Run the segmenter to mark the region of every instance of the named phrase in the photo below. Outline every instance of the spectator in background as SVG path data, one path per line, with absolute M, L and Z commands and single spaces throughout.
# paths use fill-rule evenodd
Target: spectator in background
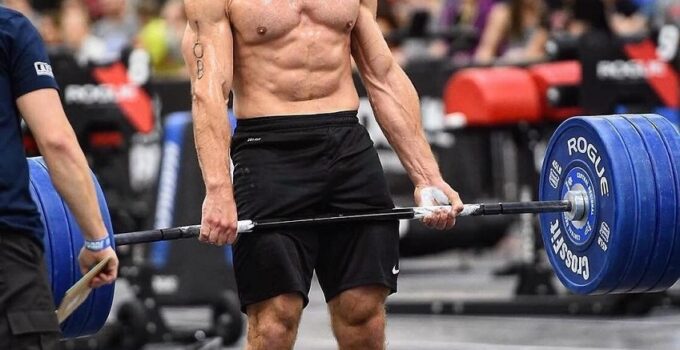
M 457 64 L 462 65 L 470 63 L 479 43 L 479 39 L 485 28 L 491 10 L 496 1 L 494 0 L 446 0 L 443 5 L 440 18 L 440 24 L 444 32 L 456 29 L 462 33 L 467 33 L 471 36 L 467 38 L 453 38 L 447 45 L 448 55 L 452 57 L 453 62 Z
M 475 55 L 475 62 L 484 64 L 491 63 L 497 59 L 509 63 L 513 63 L 539 60 L 545 57 L 544 47 L 548 37 L 545 5 L 542 0 L 508 0 L 494 5 L 489 16 L 488 22 L 482 36 L 481 41 Z
M 378 0 L 377 17 L 377 21 L 385 37 L 388 39 L 391 33 L 399 28 L 399 23 L 391 3 L 389 0 Z
M 138 21 L 135 13 L 129 8 L 127 0 L 99 0 L 99 9 L 101 12 L 101 17 L 92 25 L 92 33 L 97 37 L 103 40 L 106 46 L 107 51 L 118 56 L 126 48 L 131 47 L 139 29 Z
M 481 34 L 486 25 L 487 20 L 492 8 L 496 1 L 494 0 L 446 0 L 441 11 L 441 25 L 445 27 L 462 26 L 473 28 Z
M 658 28 L 666 24 L 672 24 L 676 26 L 680 27 L 680 1 L 676 0 L 657 0 L 655 7 L 652 12 L 652 16 L 654 25 Z
M 571 9 L 565 4 L 572 2 L 572 0 L 545 0 L 548 16 L 547 14 L 548 19 L 549 27 L 551 34 L 556 33 L 563 33 L 567 32 L 569 22 L 571 13 Z
M 59 12 L 50 10 L 45 13 L 41 16 L 40 23 L 38 29 L 46 47 L 49 49 L 59 46 L 61 43 L 60 18 Z
M 40 22 L 41 16 L 34 8 L 29 0 L 4 0 L 4 6 L 19 12 L 29 19 L 29 20 L 36 28 L 40 28 Z
M 156 16 L 146 21 L 139 34 L 138 39 L 138 44 L 149 53 L 151 60 L 154 75 L 158 77 L 188 77 L 181 51 L 181 40 L 186 27 L 187 21 L 182 0 L 168 0 L 164 5 L 160 13 L 160 17 Z
M 81 65 L 85 65 L 89 63 L 100 64 L 111 62 L 118 57 L 118 53 L 110 50 L 104 41 L 91 33 L 90 26 L 90 21 L 87 9 L 77 0 L 71 0 L 63 3 L 61 10 L 61 35 L 63 47 L 74 56 L 75 60 Z
M 393 10 L 398 21 L 400 27 L 408 26 L 412 20 L 414 14 L 418 12 L 425 12 L 429 14 L 434 18 L 436 18 L 442 6 L 442 0 L 397 0 L 395 1 L 391 1 Z
M 395 30 L 389 41 L 395 42 L 399 43 L 399 50 L 393 50 L 393 54 L 396 60 L 402 67 L 413 61 L 417 61 L 428 60 L 432 58 L 440 58 L 446 53 L 440 45 L 432 45 L 437 43 L 432 35 L 437 29 L 437 22 L 435 19 L 439 17 L 439 13 L 441 9 L 441 0 L 400 0 L 391 2 L 398 25 L 398 30 Z
M 136 0 L 136 7 L 138 23 L 141 31 L 147 24 L 160 18 L 160 13 L 159 9 L 161 0 Z
M 588 31 L 600 31 L 625 36 L 640 34 L 647 32 L 647 21 L 644 15 L 640 12 L 640 8 L 634 1 L 628 0 L 571 0 L 572 14 L 572 18 L 569 28 L 569 32 L 574 35 L 578 36 Z
M 406 60 L 400 47 L 403 41 L 401 28 L 401 24 L 395 12 L 394 4 L 395 0 L 378 0 L 378 4 L 376 20 L 396 61 L 402 66 Z

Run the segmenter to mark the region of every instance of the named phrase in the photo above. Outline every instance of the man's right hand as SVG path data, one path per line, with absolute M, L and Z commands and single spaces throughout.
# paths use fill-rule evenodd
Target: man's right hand
M 208 191 L 203 202 L 201 226 L 199 240 L 205 242 L 219 246 L 226 244 L 231 244 L 236 240 L 238 223 L 236 207 L 233 197 L 230 191 L 224 190 L 218 191 Z
M 83 247 L 80 252 L 79 257 L 79 262 L 82 274 L 84 275 L 93 267 L 100 262 L 108 257 L 111 257 L 111 259 L 103 270 L 94 277 L 90 283 L 90 288 L 97 288 L 107 284 L 113 283 L 117 277 L 118 268 L 119 262 L 116 254 L 113 248 L 109 247 L 100 251 L 92 251 Z
M 422 222 L 428 227 L 440 230 L 451 229 L 455 224 L 457 215 L 465 208 L 457 192 L 452 189 L 447 183 L 442 180 L 432 182 L 432 184 L 416 186 L 415 193 L 415 201 L 418 206 L 438 206 L 451 205 L 451 210 L 447 211 L 439 210 L 435 213 L 424 218 Z

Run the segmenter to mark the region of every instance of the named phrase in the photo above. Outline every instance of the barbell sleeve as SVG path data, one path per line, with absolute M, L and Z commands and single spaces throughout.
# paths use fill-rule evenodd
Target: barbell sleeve
M 572 203 L 566 200 L 560 201 L 545 201 L 523 202 L 511 202 L 491 204 L 477 204 L 469 205 L 470 212 L 469 216 L 491 215 L 518 214 L 532 214 L 550 212 L 567 212 L 572 210 Z M 465 208 L 462 214 L 461 212 L 461 216 L 465 216 Z
M 367 220 L 386 220 L 419 219 L 442 209 L 447 211 L 451 206 L 430 206 L 424 207 L 398 208 L 374 212 L 351 214 L 340 214 L 307 218 L 293 219 L 272 219 L 256 221 L 246 220 L 238 221 L 238 233 L 248 232 L 258 229 L 286 228 L 290 227 L 362 221 Z M 555 201 L 516 202 L 495 203 L 467 204 L 458 216 L 470 216 L 493 215 L 556 212 L 568 212 L 572 210 L 572 202 L 567 200 Z M 198 237 L 200 232 L 200 225 L 192 225 L 173 228 L 161 229 L 115 234 L 115 244 L 118 246 Z

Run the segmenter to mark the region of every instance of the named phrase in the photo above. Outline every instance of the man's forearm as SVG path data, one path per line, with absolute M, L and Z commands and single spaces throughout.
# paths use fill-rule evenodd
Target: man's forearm
M 426 139 L 422 126 L 419 100 L 415 89 L 410 81 L 401 68 L 394 64 L 385 74 L 384 79 L 369 79 L 365 82 L 376 118 L 389 142 L 394 149 L 412 181 L 416 186 L 430 184 L 441 179 L 440 171 L 429 144 Z
M 52 182 L 73 213 L 82 230 L 84 237 L 89 240 L 103 239 L 107 234 L 100 211 L 94 186 L 86 159 L 79 146 L 75 134 L 64 113 L 57 91 L 52 89 L 39 89 L 26 94 L 17 99 L 17 105 L 23 117 L 30 129 L 47 164 Z
M 220 190 L 226 190 L 231 191 L 231 185 L 229 159 L 230 136 L 228 119 L 225 111 L 226 101 L 218 97 L 207 96 L 199 93 L 194 95 L 193 100 L 194 133 L 198 158 L 207 191 Z
M 50 176 L 56 188 L 71 210 L 80 226 L 84 236 L 88 240 L 97 240 L 108 237 L 99 208 L 97 197 L 88 164 L 76 141 L 74 136 L 73 140 L 69 138 L 58 145 L 50 145 L 41 149 L 43 155 L 49 169 Z

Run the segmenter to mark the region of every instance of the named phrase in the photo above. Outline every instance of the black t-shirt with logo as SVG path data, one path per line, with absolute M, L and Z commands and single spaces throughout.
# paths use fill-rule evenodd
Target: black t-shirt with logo
M 50 88 L 58 88 L 40 35 L 27 18 L 15 11 L 0 6 L 0 206 L 0 232 L 18 232 L 31 235 L 42 243 L 43 230 L 38 211 L 29 193 L 29 173 L 22 142 L 21 123 L 16 104 L 16 100 L 23 95 L 39 89 Z

